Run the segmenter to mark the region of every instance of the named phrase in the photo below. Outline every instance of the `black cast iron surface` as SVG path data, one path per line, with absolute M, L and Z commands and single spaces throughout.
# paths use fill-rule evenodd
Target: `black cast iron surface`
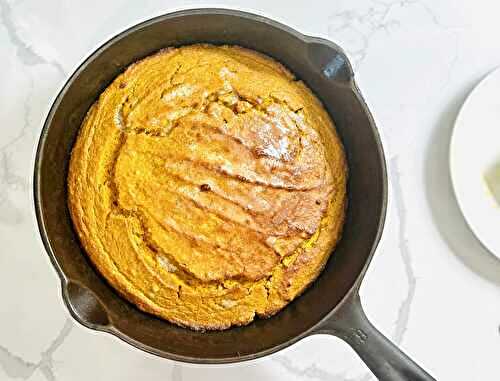
M 332 333 L 349 342 L 379 378 L 390 380 L 432 380 L 429 376 L 377 332 L 364 317 L 357 294 L 360 283 L 377 245 L 383 228 L 387 201 L 387 178 L 383 151 L 375 124 L 354 82 L 352 69 L 344 52 L 330 41 L 303 35 L 290 28 L 258 15 L 223 9 L 194 9 L 167 14 L 142 23 L 121 33 L 99 48 L 84 61 L 66 83 L 53 104 L 42 131 L 37 152 L 34 176 L 35 208 L 41 235 L 46 249 L 61 279 L 64 300 L 74 318 L 87 327 L 111 333 L 142 350 L 179 361 L 201 363 L 227 363 L 253 359 L 272 353 L 314 333 Z M 307 291 L 274 317 L 264 320 L 257 320 L 250 325 L 219 332 L 197 332 L 181 328 L 142 312 L 120 297 L 93 268 L 80 246 L 72 226 L 66 202 L 67 197 L 66 180 L 71 149 L 82 121 L 88 109 L 110 82 L 131 63 L 165 47 L 199 43 L 235 44 L 262 52 L 280 61 L 309 86 L 321 100 L 333 119 L 346 150 L 349 167 L 348 197 L 349 203 L 343 237 L 322 274 Z M 362 334 L 352 335 L 358 329 Z

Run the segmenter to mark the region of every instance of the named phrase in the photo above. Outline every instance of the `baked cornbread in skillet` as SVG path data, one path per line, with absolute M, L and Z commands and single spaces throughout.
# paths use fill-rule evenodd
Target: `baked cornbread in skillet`
M 132 65 L 105 90 L 87 114 L 72 152 L 68 181 L 70 213 L 76 230 L 83 246 L 95 266 L 117 291 L 141 309 L 180 325 L 196 329 L 222 329 L 250 323 L 256 316 L 267 317 L 277 312 L 297 296 L 318 276 L 340 237 L 345 213 L 347 169 L 344 152 L 329 116 L 308 88 L 277 62 L 256 52 L 233 46 L 194 45 L 161 51 Z

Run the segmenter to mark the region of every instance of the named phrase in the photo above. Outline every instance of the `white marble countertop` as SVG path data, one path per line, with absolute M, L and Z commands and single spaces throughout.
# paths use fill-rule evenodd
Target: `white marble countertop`
M 500 262 L 483 248 L 468 229 L 459 211 L 451 188 L 447 160 L 450 135 L 457 112 L 466 95 L 483 76 L 500 64 L 500 51 L 498 47 L 500 3 L 496 1 L 404 0 L 366 0 L 304 1 L 234 0 L 211 4 L 195 1 L 152 1 L 98 0 L 79 2 L 67 0 L 33 1 L 0 1 L 0 380 L 185 380 L 336 380 L 365 381 L 371 379 L 370 373 L 349 347 L 335 337 L 317 336 L 306 339 L 281 352 L 253 363 L 235 366 L 197 367 L 179 364 L 143 353 L 106 334 L 93 332 L 73 322 L 61 301 L 58 279 L 41 245 L 32 210 L 31 179 L 34 148 L 48 109 L 58 90 L 79 62 L 99 44 L 126 27 L 153 16 L 183 7 L 214 5 L 246 9 L 275 18 L 307 34 L 327 37 L 345 48 L 355 63 L 357 80 L 380 128 L 389 165 L 390 197 L 387 222 L 381 243 L 363 285 L 361 295 L 368 315 L 378 327 L 439 380 L 500 380 Z

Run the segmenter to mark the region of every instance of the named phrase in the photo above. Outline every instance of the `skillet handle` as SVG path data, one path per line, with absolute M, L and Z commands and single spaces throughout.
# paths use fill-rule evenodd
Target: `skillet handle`
M 367 318 L 362 308 L 358 292 L 353 292 L 339 307 L 338 313 L 327 321 L 320 329 L 318 333 L 327 333 L 332 334 L 346 341 L 356 352 L 378 379 L 384 381 L 435 381 L 435 379 L 431 376 L 398 348 L 371 324 Z

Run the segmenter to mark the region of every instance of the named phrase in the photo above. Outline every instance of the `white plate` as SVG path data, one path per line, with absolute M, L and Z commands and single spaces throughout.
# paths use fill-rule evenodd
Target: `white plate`
M 465 101 L 456 120 L 451 140 L 450 153 L 450 168 L 452 181 L 459 206 L 465 218 L 471 229 L 480 241 L 494 254 L 500 257 L 500 68 L 494 71 L 478 84 Z M 497 176 L 497 185 L 492 187 L 492 174 Z M 491 192 L 492 188 L 497 191 Z

